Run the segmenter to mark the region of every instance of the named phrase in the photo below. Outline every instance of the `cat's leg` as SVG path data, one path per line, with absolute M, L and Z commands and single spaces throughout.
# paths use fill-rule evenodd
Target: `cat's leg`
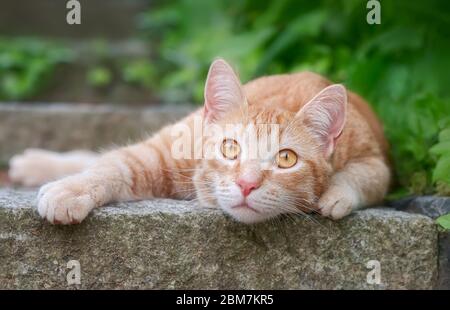
M 42 187 L 38 195 L 38 210 L 40 215 L 52 223 L 61 224 L 69 224 L 81 222 L 93 208 L 98 207 L 113 201 L 126 201 L 156 197 L 172 197 L 172 192 L 177 185 L 171 176 L 169 171 L 177 171 L 174 166 L 191 171 L 189 168 L 171 160 L 170 143 L 153 140 L 116 150 L 103 155 L 89 168 L 82 172 L 48 184 Z M 188 187 L 188 176 L 182 182 Z M 186 189 L 180 191 L 188 193 Z
M 94 163 L 98 157 L 98 154 L 88 151 L 75 151 L 60 153 L 39 149 L 27 149 L 21 154 L 16 155 L 12 157 L 9 163 L 9 178 L 15 183 L 31 187 L 40 186 L 48 182 L 56 180 L 68 175 L 78 173 L 84 170 Z
M 348 163 L 339 171 L 332 176 L 329 187 L 319 200 L 318 204 L 322 215 L 337 220 L 351 213 L 353 210 L 371 205 L 382 201 L 388 189 L 390 180 L 390 170 L 382 157 L 368 157 L 355 159 Z

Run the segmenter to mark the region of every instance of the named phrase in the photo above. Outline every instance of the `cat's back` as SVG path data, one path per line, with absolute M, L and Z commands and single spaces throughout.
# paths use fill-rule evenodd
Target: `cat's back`
M 322 76 L 312 72 L 301 72 L 293 74 L 274 75 L 262 77 L 249 82 L 244 85 L 244 90 L 250 105 L 255 104 L 262 105 L 262 107 L 276 107 L 296 113 L 304 105 L 323 89 L 333 83 Z M 355 93 L 348 91 L 348 108 L 346 125 L 342 135 L 341 140 L 348 140 L 356 137 L 360 140 L 368 140 L 367 134 L 372 136 L 385 157 L 387 158 L 388 144 L 384 136 L 382 124 L 372 109 L 367 102 Z
M 273 106 L 295 112 L 297 111 L 315 95 L 323 89 L 332 84 L 328 80 L 317 74 L 310 72 L 303 72 L 299 73 L 266 76 L 258 78 L 249 82 L 244 85 L 244 90 L 250 104 L 261 104 L 268 107 Z

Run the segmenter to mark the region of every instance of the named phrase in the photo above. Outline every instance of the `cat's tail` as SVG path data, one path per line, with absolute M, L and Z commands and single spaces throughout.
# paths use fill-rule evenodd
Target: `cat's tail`
M 12 157 L 9 163 L 9 178 L 13 183 L 31 187 L 40 186 L 48 182 L 56 180 L 65 176 L 81 172 L 95 162 L 99 154 L 92 152 L 83 150 L 60 153 L 39 149 L 27 149 L 21 154 L 16 155 Z

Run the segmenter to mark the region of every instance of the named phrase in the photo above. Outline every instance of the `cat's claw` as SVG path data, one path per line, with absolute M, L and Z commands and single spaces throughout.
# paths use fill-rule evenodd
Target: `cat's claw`
M 87 189 L 87 185 L 83 182 L 77 181 L 75 175 L 61 180 L 49 183 L 41 188 L 38 194 L 38 199 L 37 206 L 38 212 L 42 218 L 46 219 L 53 224 L 65 224 L 63 225 L 80 223 L 95 206 L 95 202 L 92 198 Z

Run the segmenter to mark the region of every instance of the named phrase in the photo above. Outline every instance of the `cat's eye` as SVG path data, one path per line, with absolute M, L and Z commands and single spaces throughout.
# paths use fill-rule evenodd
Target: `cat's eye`
M 283 168 L 289 168 L 293 166 L 297 163 L 298 158 L 297 154 L 293 151 L 288 149 L 280 150 L 277 156 L 277 160 L 278 167 Z
M 241 150 L 239 145 L 235 140 L 231 139 L 226 139 L 222 142 L 221 149 L 222 153 L 225 158 L 232 160 L 236 159 L 239 155 Z

